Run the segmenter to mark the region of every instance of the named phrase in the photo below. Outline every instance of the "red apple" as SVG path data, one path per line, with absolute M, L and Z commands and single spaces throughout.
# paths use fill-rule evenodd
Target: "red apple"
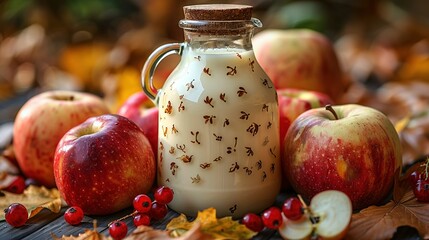
M 131 205 L 135 196 L 149 191 L 155 179 L 156 165 L 154 156 L 149 142 L 140 128 L 133 122 L 127 118 L 119 115 L 104 115 L 94 117 L 73 128 L 65 134 L 59 143 L 55 153 L 54 166 L 55 180 L 60 194 L 69 206 L 79 206 L 85 214 L 104 215 L 118 211 Z
M 355 210 L 364 208 L 378 203 L 386 197 L 391 190 L 395 176 L 395 172 L 400 171 L 402 154 L 400 141 L 394 126 L 384 114 L 377 110 L 359 105 L 350 104 L 340 106 L 312 109 L 302 114 L 293 122 L 288 131 L 284 143 L 285 149 L 283 167 L 283 171 L 294 189 L 305 198 L 310 199 L 316 194 L 325 190 L 338 190 L 348 194 Z
M 299 115 L 308 110 L 314 108 L 322 107 L 328 104 L 332 104 L 333 102 L 327 95 L 319 92 L 303 90 L 287 88 L 277 90 L 278 100 L 279 104 L 280 128 L 280 145 L 281 159 L 283 159 L 284 149 L 284 139 L 289 128 L 291 124 Z M 286 177 L 284 175 L 282 185 L 285 189 L 289 188 L 289 184 Z
M 331 97 L 335 101 L 339 99 L 344 93 L 349 84 L 344 77 L 338 59 L 331 42 L 323 35 L 315 31 L 304 29 L 292 29 L 290 30 L 264 30 L 255 35 L 253 39 L 253 46 L 256 58 L 259 63 L 270 78 L 277 89 L 286 88 L 295 88 L 316 91 L 324 93 Z
M 85 121 L 87 118 L 104 114 L 109 112 L 108 108 L 100 97 L 88 93 L 68 91 L 47 91 L 33 97 L 22 106 L 15 119 L 13 144 L 18 164 L 25 175 L 48 187 L 54 187 L 55 183 L 52 164 L 56 147 L 59 141 L 64 134 L 73 127 Z
M 134 122 L 142 129 L 149 141 L 154 152 L 155 156 L 157 156 L 158 140 L 158 110 L 144 92 L 137 92 L 129 97 L 123 105 L 119 108 L 118 114 L 124 116 L 128 118 Z

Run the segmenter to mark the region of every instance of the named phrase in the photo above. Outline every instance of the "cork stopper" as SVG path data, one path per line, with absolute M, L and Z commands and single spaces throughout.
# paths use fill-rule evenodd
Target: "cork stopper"
M 248 5 L 228 4 L 203 4 L 201 5 L 192 5 L 183 7 L 185 18 L 187 20 L 214 20 L 220 21 L 243 20 L 251 20 L 253 7 Z

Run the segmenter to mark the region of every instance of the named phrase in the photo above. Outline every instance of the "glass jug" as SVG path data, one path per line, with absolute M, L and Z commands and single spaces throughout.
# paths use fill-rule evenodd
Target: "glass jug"
M 159 109 L 159 137 L 157 163 L 157 171 L 158 184 L 167 186 L 173 189 L 175 194 L 174 199 L 168 206 L 172 209 L 190 216 L 195 216 L 197 212 L 210 207 L 216 208 L 218 216 L 231 216 L 240 217 L 249 212 L 257 213 L 272 205 L 280 190 L 281 176 L 277 95 L 274 86 L 257 62 L 252 49 L 251 38 L 255 27 L 261 27 L 260 21 L 251 17 L 253 7 L 241 5 L 211 5 L 184 6 L 185 19 L 179 22 L 179 26 L 184 29 L 185 42 L 181 43 L 166 44 L 155 50 L 147 60 L 142 71 L 142 82 L 145 93 L 154 101 Z M 167 79 L 161 89 L 156 88 L 152 80 L 157 63 L 170 54 L 181 54 L 180 63 Z

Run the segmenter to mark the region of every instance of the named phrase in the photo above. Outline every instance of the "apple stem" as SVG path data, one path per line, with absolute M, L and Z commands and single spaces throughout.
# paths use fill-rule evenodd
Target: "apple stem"
M 95 232 L 97 228 L 97 221 L 95 218 L 93 221 L 93 228 Z
M 303 199 L 301 195 L 298 194 L 297 196 L 300 201 L 306 210 L 307 208 L 308 210 L 308 206 Z
M 313 225 L 318 223 L 320 220 L 320 218 L 319 217 L 314 215 L 311 209 L 305 202 L 301 196 L 301 195 L 297 194 L 298 198 L 302 204 L 304 209 L 308 212 L 310 216 L 309 215 L 310 221 L 311 221 Z
M 331 112 L 334 116 L 336 120 L 339 120 L 338 116 L 334 109 L 333 109 L 332 105 L 329 104 L 325 106 L 325 109 Z
M 122 217 L 113 221 L 107 224 L 109 225 L 106 226 L 109 226 L 115 222 L 124 220 L 125 219 L 129 217 L 130 217 L 134 216 L 138 214 L 138 211 L 136 211 L 132 212 L 132 213 Z

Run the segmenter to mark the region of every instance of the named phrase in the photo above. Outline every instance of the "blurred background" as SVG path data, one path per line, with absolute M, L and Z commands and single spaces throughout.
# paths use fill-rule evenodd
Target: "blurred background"
M 183 42 L 183 33 L 177 23 L 183 17 L 182 6 L 192 4 L 213 3 L 213 1 L 189 0 L 50 0 L 1 0 L 0 5 L 0 124 L 12 122 L 21 105 L 38 92 L 54 89 L 65 89 L 91 92 L 103 97 L 114 113 L 130 94 L 141 91 L 140 71 L 148 55 L 157 47 L 168 42 Z M 316 1 L 266 0 L 216 1 L 216 3 L 248 4 L 254 6 L 254 15 L 264 23 L 262 30 L 272 28 L 278 29 L 309 28 L 322 33 L 330 39 L 334 45 L 344 72 L 353 83 L 344 97 L 344 102 L 354 102 L 376 107 L 383 110 L 396 122 L 405 116 L 426 116 L 429 100 L 429 0 L 320 0 Z M 177 57 L 170 57 L 157 69 L 156 78 L 162 83 L 178 62 Z M 419 148 L 429 147 L 429 139 L 427 145 L 417 144 Z M 425 118 L 424 126 L 429 126 L 429 118 Z M 427 127 L 418 131 L 426 132 Z

